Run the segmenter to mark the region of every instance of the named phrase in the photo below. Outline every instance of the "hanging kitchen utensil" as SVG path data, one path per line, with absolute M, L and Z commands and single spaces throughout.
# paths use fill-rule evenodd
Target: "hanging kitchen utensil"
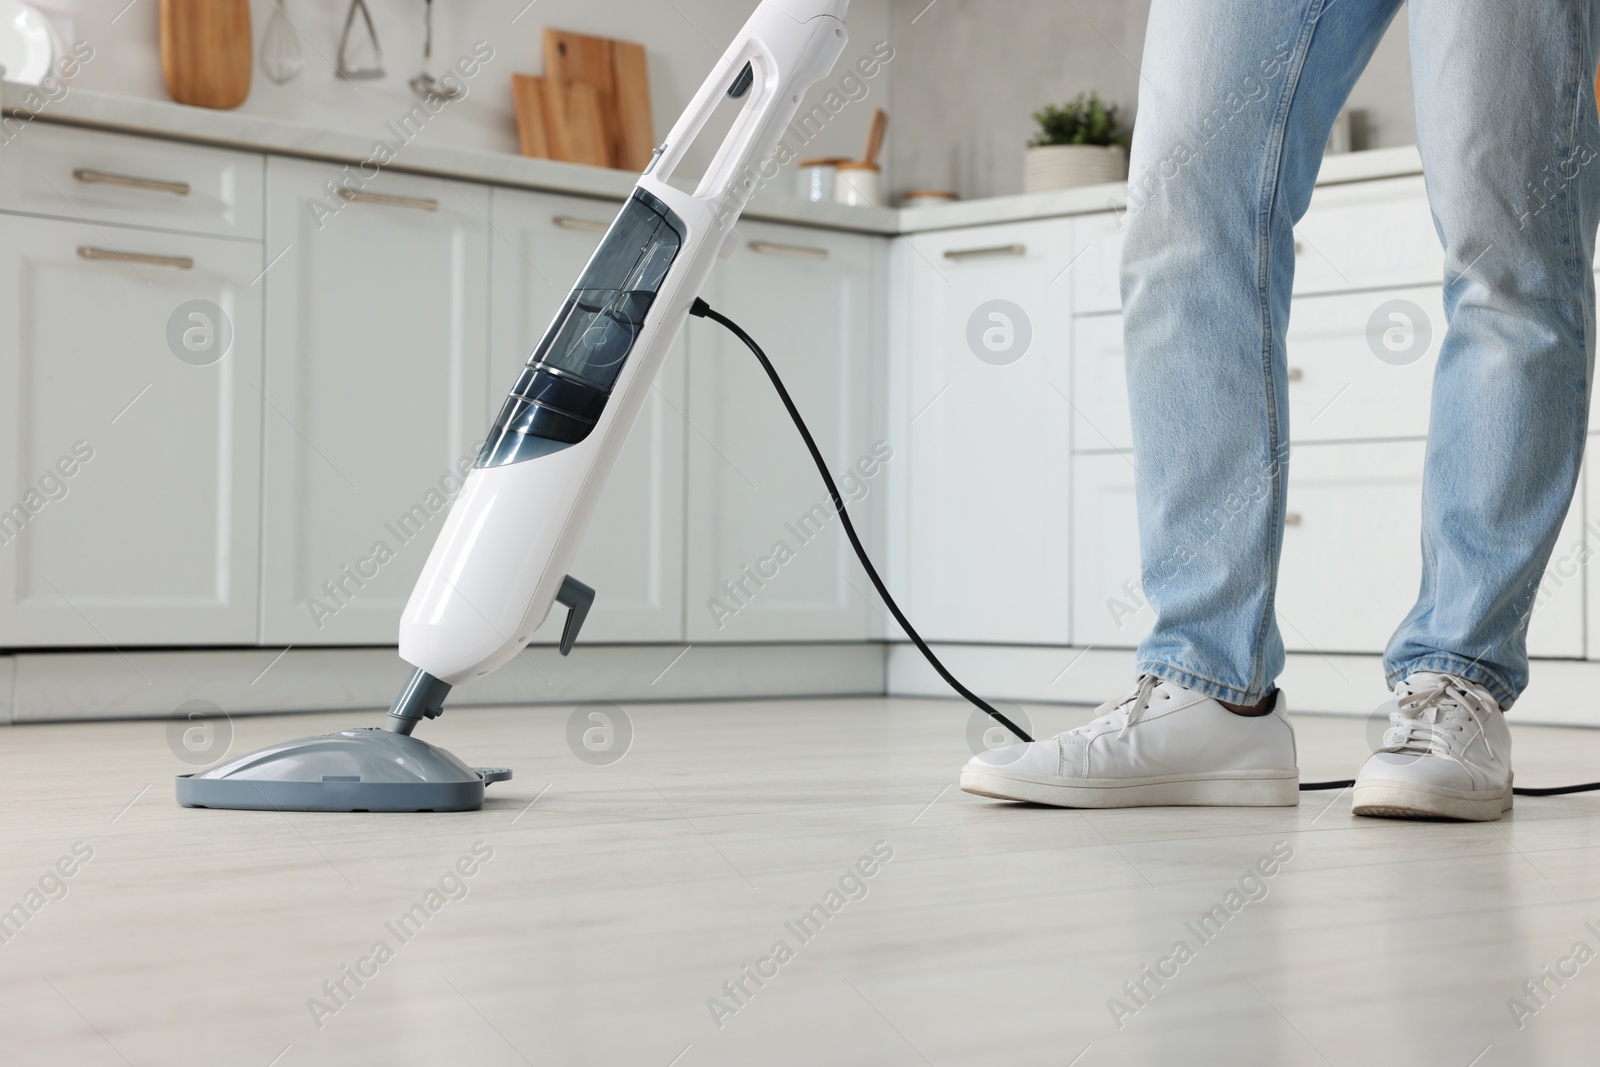
M 449 87 L 443 85 L 429 73 L 428 68 L 433 40 L 432 25 L 433 0 L 424 0 L 423 66 L 421 72 L 410 80 L 409 85 L 416 94 L 425 100 L 434 97 L 444 100 L 453 100 L 460 96 L 463 90 L 459 84 Z
M 263 37 L 261 49 L 261 65 L 268 78 L 280 85 L 291 81 L 301 73 L 304 63 L 297 32 L 286 15 L 285 6 L 287 0 L 275 0 L 273 12 Z
M 372 18 L 364 0 L 352 0 L 342 31 L 337 56 L 337 75 L 352 80 L 370 80 L 382 78 L 385 74 L 382 65 L 382 54 Z M 351 51 L 351 35 L 358 12 L 363 22 L 367 41 L 371 51 L 370 65 L 357 67 L 353 65 Z

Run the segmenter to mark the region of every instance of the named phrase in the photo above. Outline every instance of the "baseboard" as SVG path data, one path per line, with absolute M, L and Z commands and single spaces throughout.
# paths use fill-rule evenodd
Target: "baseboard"
M 1008 701 L 1078 703 L 1095 705 L 1129 688 L 1136 661 L 1132 650 L 1031 646 L 941 644 L 933 646 L 937 655 L 961 681 L 980 695 Z M 1366 716 L 1387 699 L 1379 655 L 1322 655 L 1290 653 L 1280 683 L 1295 711 Z M 1600 687 L 1600 662 L 1568 660 L 1534 660 L 1529 688 L 1510 712 L 1517 722 L 1533 724 L 1600 726 L 1600 702 L 1593 695 Z M 912 645 L 897 642 L 889 647 L 887 673 L 889 696 L 950 697 L 950 690 Z
M 392 647 L 144 651 L 22 652 L 0 657 L 0 723 L 165 718 L 189 701 L 207 701 L 232 714 L 386 709 L 410 670 Z M 575 703 L 587 700 L 626 702 L 880 695 L 885 691 L 883 643 L 799 643 L 734 645 L 580 645 L 566 658 L 549 647 L 532 647 L 501 670 L 453 693 L 450 707 Z
M 386 708 L 410 669 L 391 648 L 351 648 L 23 652 L 0 656 L 0 723 L 166 718 L 190 701 L 208 701 L 232 715 L 324 711 L 371 711 Z M 627 702 L 883 695 L 951 698 L 951 692 L 911 644 L 843 643 L 676 645 L 581 645 L 567 658 L 546 647 L 529 648 L 511 664 L 452 695 L 451 707 L 563 704 L 592 700 Z M 1127 687 L 1135 665 L 1132 650 L 1038 646 L 936 644 L 935 649 L 947 666 L 973 690 L 996 700 L 1096 705 Z M 1296 711 L 1367 716 L 1386 698 L 1379 656 L 1289 654 L 1282 683 Z M 1535 660 L 1529 689 L 1512 711 L 1518 722 L 1600 727 L 1600 661 Z

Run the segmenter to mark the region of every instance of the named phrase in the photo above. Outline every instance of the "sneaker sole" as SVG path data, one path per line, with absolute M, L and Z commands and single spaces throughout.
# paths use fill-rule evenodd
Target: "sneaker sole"
M 1496 821 L 1513 808 L 1512 784 L 1508 783 L 1502 790 L 1464 791 L 1438 786 L 1427 786 L 1390 781 L 1357 782 L 1353 790 L 1352 815 L 1397 818 L 1444 818 L 1465 821 Z
M 1182 806 L 1291 807 L 1299 804 L 1299 777 L 1297 772 L 1268 771 L 1199 775 L 1177 775 L 1132 779 L 1096 779 L 1071 781 L 1055 777 L 1032 775 L 995 768 L 983 771 L 963 770 L 959 785 L 963 791 L 984 797 L 1074 808 L 1098 808 Z

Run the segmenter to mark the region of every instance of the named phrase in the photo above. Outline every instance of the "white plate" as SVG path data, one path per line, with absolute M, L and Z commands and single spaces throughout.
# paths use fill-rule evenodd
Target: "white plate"
M 37 85 L 50 73 L 58 54 L 58 40 L 53 27 L 37 9 L 19 0 L 0 0 L 0 67 L 4 68 L 4 80 L 19 83 Z

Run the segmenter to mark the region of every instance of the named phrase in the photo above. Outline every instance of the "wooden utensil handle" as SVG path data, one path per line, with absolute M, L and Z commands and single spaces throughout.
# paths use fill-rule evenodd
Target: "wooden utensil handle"
M 866 149 L 863 159 L 864 163 L 875 165 L 885 137 L 888 118 L 888 113 L 884 109 L 880 108 L 875 110 L 872 117 Z

